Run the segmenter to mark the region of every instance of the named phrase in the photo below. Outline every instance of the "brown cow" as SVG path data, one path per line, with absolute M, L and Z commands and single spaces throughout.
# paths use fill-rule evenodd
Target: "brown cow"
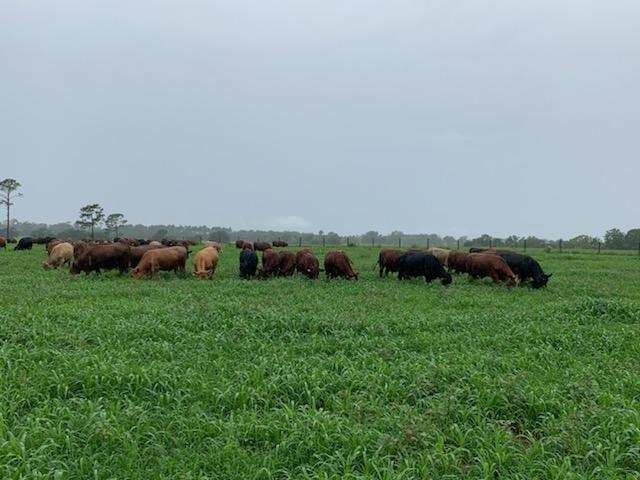
M 156 247 L 162 247 L 163 245 L 160 241 L 154 240 L 150 242 L 146 245 L 150 245 Z
M 142 245 L 134 247 L 131 247 L 130 264 L 130 268 L 135 268 L 139 263 L 143 256 L 147 251 L 162 248 L 168 248 L 158 242 L 156 244 L 152 244 L 153 242 L 147 245 Z
M 347 279 L 358 279 L 358 273 L 353 270 L 351 261 L 343 251 L 330 251 L 325 255 L 324 266 L 326 275 L 328 279 L 340 277 L 343 277 Z
M 505 282 L 508 286 L 512 286 L 518 283 L 517 277 L 502 258 L 494 254 L 480 253 L 476 253 L 467 255 L 466 264 L 466 271 L 472 279 L 490 277 L 494 283 Z
M 271 244 L 267 242 L 254 242 L 254 249 L 257 251 L 263 251 L 263 252 L 271 248 L 272 248 Z
M 379 276 L 387 276 L 389 272 L 398 272 L 398 258 L 404 253 L 400 250 L 394 249 L 384 249 L 380 251 L 378 260 L 379 270 Z
M 131 272 L 131 276 L 137 279 L 152 276 L 159 271 L 165 271 L 184 272 L 188 253 L 186 248 L 182 246 L 171 246 L 173 247 L 151 249 L 144 253 L 137 267 Z
M 243 250 L 246 249 L 250 250 L 254 250 L 254 244 L 250 242 L 242 240 L 237 240 L 235 244 L 236 244 L 236 248 Z
M 279 254 L 279 261 L 278 272 L 279 276 L 291 276 L 295 273 L 296 267 L 296 256 L 292 252 L 288 251 L 280 251 Z
M 249 250 L 253 251 L 254 247 L 253 243 L 246 241 L 240 240 L 236 242 L 236 248 L 238 248 L 242 250 Z
M 468 254 L 458 251 L 451 251 L 448 256 L 446 265 L 448 269 L 457 273 L 466 273 L 466 262 Z
M 267 278 L 274 275 L 278 275 L 279 261 L 279 254 L 275 251 L 270 248 L 263 251 L 262 258 L 262 267 L 259 272 L 258 276 L 261 278 Z
M 65 264 L 70 265 L 73 258 L 74 251 L 74 247 L 70 243 L 65 242 L 59 243 L 54 246 L 47 260 L 42 263 L 43 268 L 48 269 L 53 268 L 57 268 L 60 266 Z
M 5 238 L 6 237 L 0 236 L 0 248 L 4 248 L 6 249 L 7 242 Z
M 317 279 L 320 271 L 319 266 L 319 261 L 312 252 L 308 249 L 304 249 L 298 252 L 297 252 L 295 257 L 296 269 L 297 272 L 306 276 L 311 279 Z
M 114 239 L 114 242 L 118 242 L 126 244 L 130 246 L 131 247 L 139 246 L 140 245 L 137 239 L 132 238 L 128 238 L 120 237 L 122 238 Z
M 301 256 L 308 253 L 313 255 L 313 253 L 311 249 L 307 248 L 303 248 L 299 250 L 298 250 L 295 255 L 296 255 L 296 264 L 297 264 L 300 257 Z
M 88 274 L 93 271 L 100 273 L 101 270 L 118 269 L 121 273 L 125 273 L 129 267 L 130 257 L 130 247 L 121 243 L 102 245 L 83 242 L 77 242 L 74 247 L 74 260 L 70 269 L 70 273 L 75 274 L 82 272 Z
M 218 249 L 212 246 L 204 248 L 197 253 L 194 260 L 194 275 L 199 278 L 211 278 L 215 272 L 218 261 Z
M 222 246 L 219 242 L 213 241 L 204 241 L 203 243 L 205 247 L 213 247 L 217 249 L 219 251 L 217 252 L 222 252 Z

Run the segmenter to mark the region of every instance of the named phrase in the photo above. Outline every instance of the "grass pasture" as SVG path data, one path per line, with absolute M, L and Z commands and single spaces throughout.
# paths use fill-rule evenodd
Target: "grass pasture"
M 214 279 L 207 281 L 167 274 L 141 282 L 115 273 L 72 277 L 67 270 L 43 271 L 44 248 L 28 252 L 0 251 L 0 478 L 117 479 L 425 478 L 585 479 L 640 478 L 640 259 L 635 255 L 540 252 L 535 255 L 553 276 L 547 289 L 506 288 L 456 275 L 450 288 L 417 280 L 399 283 L 393 276 L 380 280 L 374 267 L 378 248 L 358 247 L 347 249 L 361 275 L 360 282 L 309 280 L 298 278 L 246 281 L 237 278 L 237 249 L 226 247 Z

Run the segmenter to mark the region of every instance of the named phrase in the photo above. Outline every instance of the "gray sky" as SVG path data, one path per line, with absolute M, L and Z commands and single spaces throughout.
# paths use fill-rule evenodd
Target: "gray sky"
M 23 183 L 24 197 L 16 202 L 16 218 L 49 222 L 75 220 L 80 205 L 100 201 L 108 212 L 124 212 L 131 222 L 222 225 L 238 228 L 285 228 L 353 233 L 374 229 L 459 235 L 529 233 L 554 238 L 581 233 L 601 234 L 612 225 L 626 229 L 639 224 L 640 12 L 637 0 L 514 0 L 453 2 L 446 0 L 235 0 L 231 1 L 153 0 L 3 0 L 0 13 L 0 177 L 15 177 Z

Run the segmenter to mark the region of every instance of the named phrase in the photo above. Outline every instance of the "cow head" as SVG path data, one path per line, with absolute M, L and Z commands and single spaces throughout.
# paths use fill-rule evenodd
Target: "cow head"
M 446 271 L 444 275 L 441 279 L 441 284 L 445 286 L 450 285 L 452 282 L 452 275 L 447 272 Z
M 76 260 L 75 258 L 71 265 L 70 269 L 70 273 L 74 275 L 79 274 L 81 271 L 77 258 Z
M 143 271 L 139 268 L 141 267 L 135 267 L 131 272 L 131 277 L 135 279 L 141 279 L 144 275 Z
M 203 279 L 210 278 L 211 276 L 211 272 L 206 270 L 200 270 L 194 272 L 194 276 L 195 276 L 198 278 Z
M 545 274 L 543 273 L 538 276 L 533 280 L 532 284 L 533 288 L 539 288 L 544 287 L 547 285 L 549 278 L 554 274 Z

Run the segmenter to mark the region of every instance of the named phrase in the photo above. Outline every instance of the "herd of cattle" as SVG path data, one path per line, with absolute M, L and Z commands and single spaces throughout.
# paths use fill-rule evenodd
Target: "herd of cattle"
M 34 244 L 45 244 L 48 257 L 42 264 L 45 269 L 68 265 L 72 274 L 96 272 L 103 270 L 117 269 L 122 273 L 129 271 L 133 278 L 150 277 L 160 271 L 184 272 L 190 247 L 197 242 L 172 240 L 150 241 L 141 239 L 117 238 L 112 241 L 84 241 L 74 242 L 48 237 L 35 239 L 25 237 L 16 242 L 15 250 L 30 250 Z M 390 272 L 396 272 L 399 279 L 422 277 L 428 282 L 439 279 L 444 286 L 452 282 L 451 272 L 468 274 L 472 279 L 490 278 L 496 283 L 503 283 L 510 286 L 530 281 L 531 286 L 535 288 L 546 286 L 551 275 L 544 272 L 538 262 L 530 256 L 507 250 L 471 248 L 469 253 L 438 248 L 431 248 L 424 250 L 408 250 L 384 249 L 380 251 L 378 259 L 379 277 L 385 276 Z M 291 276 L 297 273 L 316 280 L 322 271 L 330 278 L 358 279 L 358 273 L 354 270 L 352 261 L 343 250 L 326 252 L 323 270 L 313 251 L 305 247 L 295 252 L 274 249 L 273 247 L 286 247 L 287 243 L 283 241 L 265 242 L 252 242 L 237 240 L 235 246 L 240 250 L 239 263 L 240 278 L 267 278 L 275 276 Z M 194 276 L 201 278 L 210 278 L 215 272 L 222 247 L 221 243 L 208 241 L 194 256 Z M 7 241 L 0 235 L 0 248 L 6 248 Z M 262 265 L 259 269 L 259 259 L 256 251 L 262 251 Z

